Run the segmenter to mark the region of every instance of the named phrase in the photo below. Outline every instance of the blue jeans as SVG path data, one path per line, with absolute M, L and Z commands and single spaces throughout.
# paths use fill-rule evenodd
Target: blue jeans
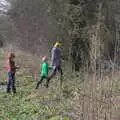
M 11 88 L 12 88 L 13 93 L 16 93 L 15 80 L 15 73 L 13 72 L 8 72 L 8 81 L 7 88 L 7 92 L 10 92 Z

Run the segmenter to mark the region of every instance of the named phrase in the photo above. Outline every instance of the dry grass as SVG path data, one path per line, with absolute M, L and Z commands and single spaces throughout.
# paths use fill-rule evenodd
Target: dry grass
M 120 104 L 119 103 L 120 99 L 120 95 L 119 93 L 116 97 L 116 93 L 118 93 L 118 86 L 116 89 L 116 84 L 118 84 L 118 82 L 116 82 L 116 78 L 112 77 L 111 78 L 107 76 L 102 79 L 95 79 L 97 78 L 93 75 L 92 77 L 88 76 L 82 84 L 76 85 L 76 89 L 74 92 L 74 102 L 73 102 L 75 117 L 76 120 L 112 120 L 119 120 L 120 116 L 119 114 L 120 110 L 119 108 Z
M 64 71 L 64 79 L 62 88 L 60 88 L 60 85 L 56 77 L 50 82 L 50 88 L 46 90 L 46 88 L 42 87 L 37 91 L 33 88 L 29 90 L 29 86 L 35 87 L 36 82 L 34 81 L 33 81 L 35 72 L 37 75 L 39 72 L 39 68 L 38 63 L 40 66 L 40 61 L 39 57 L 20 51 L 17 50 L 16 55 L 16 61 L 21 67 L 17 74 L 19 86 L 20 87 L 22 91 L 24 91 L 24 87 L 28 87 L 25 99 L 27 101 L 34 101 L 37 105 L 37 102 L 41 102 L 45 104 L 45 106 L 49 105 L 53 109 L 54 113 L 52 114 L 57 115 L 59 114 L 63 116 L 67 116 L 73 120 L 119 120 L 120 118 L 120 84 L 119 72 L 115 74 L 106 75 L 106 76 L 101 75 L 101 77 L 96 76 L 96 74 L 80 73 L 76 73 L 67 69 L 69 68 L 65 66 Z M 8 52 L 5 48 L 1 53 L 1 64 L 3 65 L 6 62 L 2 59 L 5 59 L 5 55 Z M 53 107 L 57 102 L 58 106 Z M 57 107 L 59 107 L 59 109 L 57 112 Z

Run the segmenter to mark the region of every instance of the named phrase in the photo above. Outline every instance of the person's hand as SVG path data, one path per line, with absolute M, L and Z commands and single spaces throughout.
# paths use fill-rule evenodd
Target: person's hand
M 52 63 L 49 65 L 53 67 L 53 63 Z
M 53 66 L 54 71 L 56 68 L 56 66 Z
M 20 69 L 20 66 L 17 66 L 16 69 Z

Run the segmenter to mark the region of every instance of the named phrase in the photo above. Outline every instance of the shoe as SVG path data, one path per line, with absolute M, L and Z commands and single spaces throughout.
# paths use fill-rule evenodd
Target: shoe
M 11 93 L 11 91 L 7 91 L 7 93 Z
M 18 92 L 14 91 L 12 92 L 15 94 Z
M 11 93 L 11 91 L 8 87 L 6 90 L 7 93 Z
M 47 83 L 46 85 L 45 85 L 47 89 L 49 87 Z
M 37 87 L 34 89 L 38 89 L 38 87 Z
M 38 87 L 37 85 L 35 89 L 38 89 Z

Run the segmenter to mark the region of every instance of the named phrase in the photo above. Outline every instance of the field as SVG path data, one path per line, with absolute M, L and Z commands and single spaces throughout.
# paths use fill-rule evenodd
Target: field
M 33 74 L 34 68 L 33 70 L 29 70 L 21 65 L 21 69 L 17 72 L 16 79 L 17 94 L 7 94 L 6 91 L 6 71 L 3 69 L 1 69 L 0 74 L 1 74 L 0 97 L 0 120 L 55 120 L 120 120 L 120 77 L 119 72 L 117 73 L 104 76 L 102 76 L 99 78 L 95 75 L 94 74 L 90 75 L 87 73 L 74 73 L 74 72 L 69 70 L 69 72 L 67 67 L 64 68 L 64 79 L 62 87 L 60 85 L 59 76 L 55 77 L 50 83 L 50 87 L 48 89 L 44 87 L 44 83 L 40 86 L 38 90 L 34 89 L 37 81 L 34 77 L 34 72 Z M 2 67 L 5 63 L 5 54 L 2 50 L 0 57 L 0 64 Z

